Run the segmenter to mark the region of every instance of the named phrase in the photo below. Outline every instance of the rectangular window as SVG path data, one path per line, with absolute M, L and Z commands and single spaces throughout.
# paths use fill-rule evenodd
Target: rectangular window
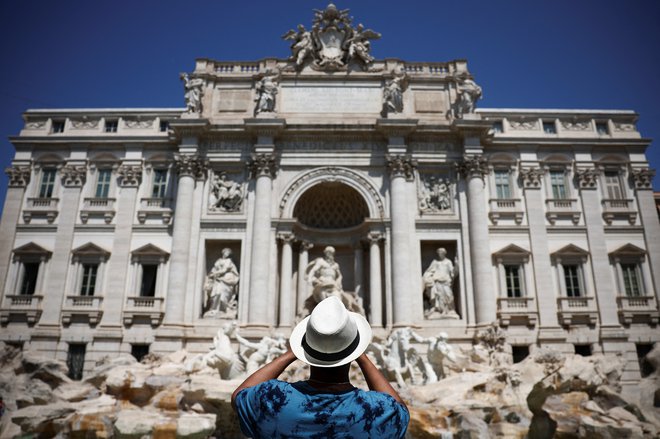
M 131 347 L 131 355 L 136 358 L 136 359 L 139 363 L 149 352 L 150 345 L 148 344 L 132 344 Z
M 23 263 L 23 270 L 24 268 L 23 276 L 21 284 L 20 293 L 22 295 L 33 295 L 35 292 L 38 275 L 39 267 L 39 262 L 31 262 L 29 263 Z
M 74 380 L 81 380 L 83 375 L 84 364 L 86 349 L 86 344 L 82 343 L 70 343 L 67 356 L 68 376 Z
M 577 265 L 563 265 L 564 277 L 566 289 L 566 297 L 581 297 L 583 294 L 581 286 L 580 271 L 580 267 Z
M 543 131 L 547 134 L 556 134 L 556 127 L 554 122 L 552 121 L 544 121 L 543 124 Z
M 81 296 L 94 296 L 98 268 L 98 264 L 83 264 L 83 272 L 80 293 Z
M 109 193 L 112 171 L 111 169 L 102 169 L 98 170 L 96 190 L 95 197 L 100 198 L 107 198 Z
M 567 194 L 565 181 L 565 173 L 562 171 L 550 171 L 550 177 L 552 192 L 552 199 L 567 199 Z
M 153 172 L 153 181 L 152 198 L 165 198 L 167 186 L 167 169 L 155 169 Z
M 576 356 L 577 355 L 581 355 L 579 356 L 587 357 L 592 355 L 592 352 L 591 345 L 587 344 L 575 344 L 574 346 Z
M 621 267 L 623 275 L 623 282 L 625 291 L 625 295 L 631 297 L 638 296 L 642 295 L 640 272 L 638 264 L 621 264 Z
M 65 123 L 64 121 L 53 121 L 52 124 L 52 133 L 64 133 Z
M 492 128 L 493 133 L 502 133 L 503 131 L 503 123 L 500 121 L 496 121 L 498 122 L 494 122 Z
M 522 297 L 521 275 L 521 271 L 520 266 L 516 265 L 505 265 L 504 268 L 506 280 L 506 285 L 507 297 Z
M 105 123 L 105 132 L 108 133 L 116 133 L 118 129 L 118 121 L 116 120 L 107 120 Z
M 609 134 L 608 126 L 607 122 L 596 122 L 596 130 L 599 135 L 605 135 Z
M 162 121 L 161 119 L 160 123 L 160 127 L 159 125 L 160 132 L 167 132 L 169 129 L 169 122 L 167 121 Z
M 41 179 L 39 193 L 39 198 L 51 198 L 53 194 L 54 187 L 56 174 L 56 169 L 43 169 Z
M 496 190 L 496 195 L 498 199 L 511 199 L 510 184 L 510 176 L 509 171 L 505 170 L 495 170 L 494 174 Z
M 145 297 L 155 297 L 156 282 L 158 267 L 157 265 L 147 264 L 142 264 L 142 276 L 140 290 L 140 296 Z
M 621 182 L 619 172 L 615 171 L 606 171 L 604 174 L 605 181 L 606 193 L 608 199 L 623 199 L 623 194 L 621 186 Z

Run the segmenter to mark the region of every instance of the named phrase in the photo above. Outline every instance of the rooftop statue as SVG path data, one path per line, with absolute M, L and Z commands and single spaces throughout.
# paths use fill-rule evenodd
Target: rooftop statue
M 202 110 L 202 103 L 201 101 L 203 92 L 202 87 L 204 83 L 203 79 L 197 78 L 191 78 L 187 73 L 182 73 L 180 77 L 184 82 L 184 91 L 185 89 L 184 97 L 186 105 L 186 112 L 192 114 L 194 113 L 199 114 Z
M 308 31 L 302 24 L 298 25 L 297 30 L 292 29 L 282 36 L 283 39 L 292 41 L 291 48 L 292 53 L 289 59 L 295 63 L 295 69 L 301 70 L 304 66 L 306 60 L 311 59 L 311 67 L 317 70 L 331 71 L 348 70 L 348 64 L 352 61 L 363 70 L 369 70 L 374 59 L 370 52 L 370 40 L 379 39 L 382 35 L 370 29 L 365 29 L 361 23 L 354 29 L 348 9 L 340 10 L 332 3 L 323 10 L 314 10 L 314 16 L 312 28 Z
M 456 103 L 456 107 L 455 116 L 462 119 L 465 114 L 474 113 L 477 101 L 483 97 L 482 88 L 469 77 L 466 76 L 459 80 L 457 88 L 458 97 Z

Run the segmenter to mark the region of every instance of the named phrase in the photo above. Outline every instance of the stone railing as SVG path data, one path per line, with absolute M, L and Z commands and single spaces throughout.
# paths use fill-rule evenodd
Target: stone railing
M 37 217 L 46 218 L 49 224 L 54 221 L 58 213 L 58 208 L 59 198 L 43 198 L 28 198 L 26 207 L 23 212 L 23 218 L 25 223 L 30 223 L 33 217 Z
M 533 306 L 534 297 L 499 297 L 497 300 L 497 315 L 501 325 L 504 326 L 508 326 L 512 324 L 523 324 L 529 326 L 535 326 L 537 319 L 537 313 Z
M 146 320 L 154 327 L 159 325 L 164 315 L 164 299 L 161 297 L 132 296 L 128 298 L 127 305 L 124 311 L 123 316 L 124 324 L 130 326 L 137 320 Z
M 654 296 L 628 296 L 622 295 L 617 297 L 618 312 L 621 322 L 626 325 L 629 325 L 634 322 L 637 323 L 645 323 L 658 324 L 660 317 L 660 313 L 657 308 L 656 301 Z
M 115 215 L 115 206 L 116 198 L 102 198 L 95 197 L 91 198 L 84 198 L 83 207 L 80 213 L 81 221 L 86 224 L 90 217 L 102 217 L 106 223 L 110 223 Z
M 632 226 L 636 221 L 637 213 L 633 208 L 633 199 L 603 199 L 602 202 L 603 214 L 603 218 L 608 225 L 611 225 L 614 219 L 621 218 L 626 219 Z
M 244 62 L 236 63 L 220 62 L 216 62 L 214 67 L 215 73 L 232 74 L 239 74 L 252 75 L 260 72 L 260 66 L 259 62 Z
M 42 313 L 42 309 L 41 305 L 43 297 L 42 295 L 7 295 L 5 298 L 5 304 L 0 310 L 0 324 L 5 325 L 14 318 L 18 320 L 26 321 L 30 325 L 34 325 L 39 319 Z
M 521 224 L 524 214 L 520 198 L 511 198 L 507 199 L 501 198 L 494 198 L 489 200 L 489 204 L 490 208 L 489 215 L 490 220 L 496 225 L 500 219 L 513 219 L 516 224 Z
M 138 221 L 143 224 L 149 218 L 154 218 L 161 219 L 164 224 L 169 224 L 172 217 L 171 200 L 168 198 L 141 198 L 140 207 L 137 213 Z
M 404 63 L 404 71 L 408 74 L 413 74 L 411 75 L 420 74 L 445 75 L 449 73 L 449 65 L 445 63 Z
M 569 218 L 574 224 L 578 224 L 581 214 L 578 208 L 578 199 L 546 199 L 546 217 L 553 226 L 558 218 Z
M 557 297 L 558 313 L 560 324 L 567 326 L 580 324 L 591 325 L 595 325 L 597 321 L 598 315 L 595 305 L 595 301 L 594 297 Z
M 66 299 L 61 315 L 63 324 L 68 326 L 74 318 L 86 321 L 91 325 L 94 326 L 100 321 L 103 313 L 101 305 L 103 300 L 103 296 L 91 296 L 69 295 Z

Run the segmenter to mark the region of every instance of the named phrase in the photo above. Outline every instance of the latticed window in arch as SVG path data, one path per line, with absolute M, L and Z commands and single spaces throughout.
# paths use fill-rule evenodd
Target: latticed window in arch
M 353 227 L 361 224 L 369 214 L 368 208 L 362 196 L 354 189 L 344 184 L 336 182 L 326 182 L 315 185 L 304 193 L 297 202 L 294 211 L 294 216 L 304 225 L 315 228 L 328 229 L 337 229 Z

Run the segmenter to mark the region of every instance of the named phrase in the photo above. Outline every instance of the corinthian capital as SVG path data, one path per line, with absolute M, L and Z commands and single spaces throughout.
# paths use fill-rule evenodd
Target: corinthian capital
M 133 165 L 123 164 L 117 169 L 118 178 L 120 186 L 125 187 L 135 187 L 139 186 L 142 178 L 142 165 Z
M 600 172 L 597 168 L 575 168 L 575 174 L 579 188 L 582 189 L 593 189 L 597 187 L 598 179 Z
M 83 165 L 66 165 L 61 168 L 62 182 L 65 187 L 80 187 L 84 185 L 86 179 L 87 167 Z
M 634 183 L 635 189 L 652 189 L 652 181 L 655 174 L 655 170 L 648 168 L 642 168 L 640 169 L 632 169 L 631 172 L 632 178 Z
M 252 177 L 265 176 L 274 177 L 277 171 L 276 158 L 275 154 L 271 153 L 255 153 L 251 155 L 251 159 L 248 165 L 249 170 Z
M 524 188 L 528 188 L 533 189 L 541 187 L 542 178 L 544 173 L 542 169 L 529 167 L 525 168 L 520 167 L 520 177 L 522 181 Z
M 484 159 L 482 155 L 465 155 L 462 162 L 457 163 L 456 168 L 460 175 L 465 179 L 478 178 L 484 179 L 488 172 L 488 168 L 486 159 Z
M 414 180 L 414 170 L 416 166 L 416 162 L 409 156 L 405 155 L 390 155 L 386 155 L 387 165 L 391 178 L 398 177 L 403 177 L 407 180 L 410 181 Z
M 26 187 L 30 180 L 31 171 L 29 166 L 21 166 L 15 165 L 6 168 L 5 171 L 9 179 L 9 187 Z
M 179 176 L 191 176 L 197 179 L 201 179 L 205 178 L 208 167 L 208 161 L 197 155 L 191 155 L 177 154 L 175 157 L 175 164 L 177 172 Z

